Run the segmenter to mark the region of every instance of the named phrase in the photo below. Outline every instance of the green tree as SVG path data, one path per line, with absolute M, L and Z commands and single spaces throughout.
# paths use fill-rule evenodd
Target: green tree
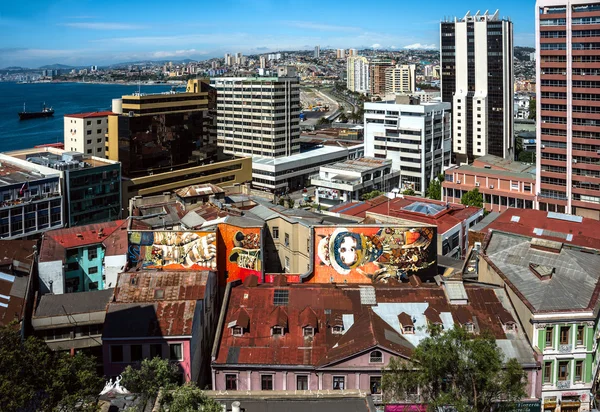
M 340 122 L 345 123 L 349 122 L 348 121 L 348 118 L 345 113 L 342 113 L 339 117 Z
M 207 397 L 204 393 L 192 383 L 183 385 L 171 391 L 164 391 L 165 395 L 161 401 L 161 410 L 165 412 L 167 406 L 169 411 L 194 412 L 200 411 L 205 412 L 221 412 L 222 408 L 219 403 Z
M 289 198 L 287 200 L 288 207 L 289 209 L 293 209 L 295 206 L 295 201 L 293 199 Z
M 533 152 L 521 151 L 518 155 L 518 161 L 528 163 L 534 163 L 536 162 L 535 158 L 536 160 L 535 152 Z
M 495 403 L 502 401 L 504 406 L 508 406 L 526 396 L 525 389 L 526 380 L 524 372 L 516 359 L 512 358 L 506 361 L 494 338 L 488 333 L 473 336 L 460 327 L 456 327 L 441 334 L 439 330 L 433 330 L 430 337 L 425 338 L 416 348 L 410 360 L 393 358 L 383 372 L 382 387 L 386 402 L 413 400 L 415 389 L 419 387 L 421 396 L 420 402 L 426 403 L 433 411 L 443 406 L 451 405 L 459 412 L 473 411 L 477 412 L 490 411 Z
M 413 189 L 409 188 L 405 190 L 401 193 L 404 195 L 410 196 L 414 196 L 415 195 L 415 191 Z
M 317 122 L 317 125 L 320 126 L 326 126 L 331 124 L 331 121 L 329 120 L 325 117 L 321 117 Z
M 529 115 L 528 119 L 536 119 L 536 99 L 534 98 L 530 98 L 529 103 Z
M 175 385 L 179 381 L 180 373 L 177 365 L 166 359 L 156 357 L 152 359 L 145 359 L 141 362 L 133 366 L 128 365 L 122 374 L 122 385 L 131 392 L 140 395 L 144 406 L 150 398 L 155 398 L 161 388 L 168 388 Z
M 482 208 L 483 206 L 483 195 L 480 193 L 478 188 L 474 188 L 474 189 L 463 194 L 461 200 L 461 204 L 468 206 L 472 206 Z
M 384 193 L 378 190 L 375 190 L 367 193 L 365 193 L 361 196 L 361 200 L 369 200 L 379 196 L 383 194 Z
M 44 411 L 89 411 L 96 410 L 96 400 L 105 382 L 95 374 L 96 362 L 95 358 L 79 353 L 72 357 L 67 354 L 51 351 L 43 340 L 32 336 L 22 341 L 20 333 L 13 325 L 0 327 L 0 410 L 9 412 L 29 410 Z
M 436 200 L 441 200 L 442 196 L 442 182 L 443 182 L 445 178 L 444 174 L 440 174 L 437 178 L 431 181 L 427 189 L 426 196 L 428 198 Z

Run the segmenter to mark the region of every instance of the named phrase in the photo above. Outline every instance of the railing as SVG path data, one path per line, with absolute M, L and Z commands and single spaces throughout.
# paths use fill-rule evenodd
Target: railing
M 44 194 L 26 197 L 8 201 L 0 201 L 0 207 L 8 207 L 18 205 L 22 205 L 46 199 L 60 198 L 61 195 L 58 193 L 47 193 L 49 194 Z

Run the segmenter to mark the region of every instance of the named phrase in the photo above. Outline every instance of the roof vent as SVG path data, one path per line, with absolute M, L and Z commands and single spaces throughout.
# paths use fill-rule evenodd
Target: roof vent
M 530 248 L 555 253 L 560 253 L 561 250 L 564 243 L 543 239 L 537 238 L 533 238 L 530 243 Z
M 370 286 L 361 286 L 363 285 L 359 286 L 360 296 L 360 300 L 362 305 L 377 305 L 375 291 L 374 287 Z
M 542 265 L 534 263 L 529 263 L 529 269 L 541 280 L 550 280 L 555 271 L 554 267 Z
M 511 218 L 511 222 L 516 222 L 517 224 L 520 220 L 520 216 L 512 216 Z
M 83 235 L 79 233 L 75 235 L 78 236 L 76 237 L 83 239 Z

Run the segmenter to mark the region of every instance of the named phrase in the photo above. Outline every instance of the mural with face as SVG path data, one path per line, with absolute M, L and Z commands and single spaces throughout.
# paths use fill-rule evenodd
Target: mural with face
M 406 280 L 409 275 L 425 271 L 435 263 L 436 259 L 435 227 L 419 227 L 415 228 L 407 227 L 359 227 L 338 228 L 326 227 L 315 229 L 316 245 L 315 268 L 314 275 L 311 280 L 317 282 L 339 282 L 354 283 L 387 282 L 393 279 L 399 281 Z

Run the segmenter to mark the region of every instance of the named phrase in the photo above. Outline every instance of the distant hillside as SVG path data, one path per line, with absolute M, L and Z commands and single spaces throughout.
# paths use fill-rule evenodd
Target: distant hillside
M 60 70 L 72 69 L 76 67 L 72 66 L 71 66 L 60 64 L 53 64 L 51 65 L 46 65 L 39 67 L 39 69 L 43 69 Z
M 523 60 L 530 61 L 529 54 L 535 52 L 535 48 L 531 47 L 514 46 L 514 57 L 518 59 L 519 60 Z

